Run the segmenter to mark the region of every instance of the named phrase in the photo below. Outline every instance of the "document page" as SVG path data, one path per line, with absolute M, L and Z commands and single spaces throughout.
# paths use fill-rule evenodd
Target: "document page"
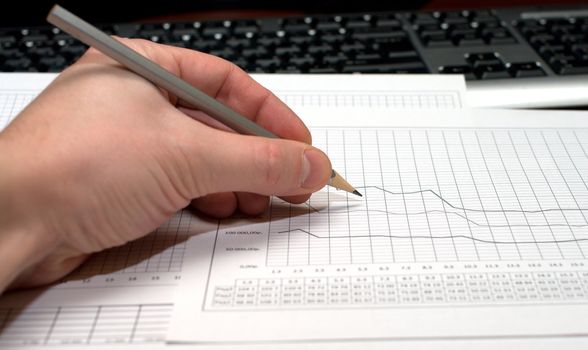
M 328 153 L 334 168 L 364 195 L 360 197 L 326 187 L 304 204 L 294 205 L 273 197 L 268 213 L 256 218 L 235 218 L 219 221 L 215 233 L 187 241 L 183 280 L 179 288 L 168 341 L 188 342 L 343 341 L 390 339 L 441 339 L 587 335 L 588 325 L 588 116 L 585 112 L 472 110 L 404 113 L 397 119 L 392 112 L 371 110 L 368 118 L 362 113 L 342 109 L 311 121 L 314 144 Z

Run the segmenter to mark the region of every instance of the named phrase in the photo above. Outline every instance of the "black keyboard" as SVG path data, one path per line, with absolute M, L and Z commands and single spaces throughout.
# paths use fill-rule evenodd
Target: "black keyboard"
M 548 81 L 554 78 L 560 83 L 568 76 L 580 76 L 588 74 L 588 5 L 569 8 L 521 8 L 423 12 L 371 13 L 185 22 L 111 24 L 99 26 L 108 33 L 126 37 L 136 37 L 210 53 L 231 61 L 250 73 L 421 73 L 464 74 L 468 81 L 529 80 Z M 48 26 L 29 28 L 0 28 L 0 69 L 4 72 L 58 72 L 73 63 L 87 48 L 58 29 Z

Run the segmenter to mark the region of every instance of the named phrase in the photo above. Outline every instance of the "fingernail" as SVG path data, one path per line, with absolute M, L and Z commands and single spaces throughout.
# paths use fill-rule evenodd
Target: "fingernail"
M 322 169 L 324 162 L 324 155 L 320 151 L 313 149 L 307 149 L 304 153 L 302 171 L 301 186 L 304 188 L 309 188 L 313 189 L 319 186 L 324 179 L 324 174 L 325 170 Z

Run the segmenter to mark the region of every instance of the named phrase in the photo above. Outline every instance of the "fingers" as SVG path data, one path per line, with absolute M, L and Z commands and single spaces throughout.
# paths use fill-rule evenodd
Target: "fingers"
M 246 192 L 255 193 L 267 196 L 272 195 L 287 196 L 309 194 L 323 187 L 329 180 L 331 173 L 331 165 L 326 155 L 321 151 L 307 144 L 295 141 L 240 135 L 217 130 L 200 126 L 200 138 L 193 138 L 191 142 L 185 146 L 185 157 L 190 163 L 189 170 L 192 174 L 186 174 L 185 178 L 194 179 L 192 195 L 196 197 L 219 192 Z
M 225 104 L 241 114 L 281 137 L 310 143 L 311 139 L 310 133 L 303 123 L 294 112 L 273 94 L 255 81 L 246 73 L 232 63 L 217 57 L 192 50 L 162 45 L 143 40 L 117 39 L 159 64 L 169 71 L 185 80 L 194 86 Z M 99 60 L 113 62 L 94 50 L 90 50 L 79 62 L 83 62 Z
M 300 204 L 305 202 L 310 199 L 310 194 L 301 194 L 303 195 L 286 196 L 282 196 L 281 198 L 286 201 L 293 204 Z
M 241 213 L 248 215 L 259 215 L 267 210 L 269 203 L 269 197 L 251 193 L 242 192 L 238 193 L 228 192 L 224 192 L 220 193 L 216 193 L 197 198 L 192 201 L 192 207 L 205 214 L 215 218 L 225 218 L 231 216 L 238 208 Z
M 233 214 L 237 208 L 238 203 L 235 194 L 231 192 L 222 192 L 208 195 L 194 199 L 191 204 L 194 208 L 207 215 L 217 218 L 224 218 Z
M 239 211 L 244 214 L 253 216 L 262 214 L 266 211 L 269 205 L 269 197 L 253 193 L 241 192 L 237 194 Z

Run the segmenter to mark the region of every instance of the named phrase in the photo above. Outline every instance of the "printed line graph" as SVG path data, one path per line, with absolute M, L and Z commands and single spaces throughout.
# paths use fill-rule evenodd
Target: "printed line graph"
M 462 235 L 438 236 L 403 236 L 381 235 L 376 234 L 372 235 L 361 235 L 351 236 L 353 238 L 367 238 L 371 237 L 375 238 L 380 237 L 404 239 L 445 239 L 462 238 L 483 243 L 500 244 L 534 244 L 557 243 L 566 243 L 588 241 L 588 238 L 544 241 L 493 241 Z M 281 231 L 277 233 L 303 232 L 312 237 L 322 239 L 326 239 L 349 238 L 350 236 L 330 236 L 326 237 L 318 236 L 312 233 L 302 229 L 295 229 L 287 231 Z
M 335 167 L 343 170 L 347 179 L 363 190 L 364 197 L 359 200 L 329 189 L 314 195 L 306 206 L 293 206 L 279 200 L 273 200 L 269 216 L 269 235 L 266 262 L 268 266 L 407 262 L 568 259 L 585 258 L 588 253 L 588 187 L 586 180 L 588 165 L 586 130 L 531 130 L 509 129 L 481 130 L 470 129 L 332 130 L 314 130 L 315 144 L 328 152 Z
M 375 189 L 394 195 L 405 195 L 429 193 L 436 197 L 452 209 L 475 212 L 516 213 L 534 214 L 547 212 L 584 211 L 588 211 L 588 209 L 576 208 L 556 208 L 537 210 L 485 210 L 459 207 L 452 204 L 435 192 L 431 190 L 414 191 L 410 192 L 399 193 L 388 191 L 377 186 L 357 186 L 355 188 L 364 189 L 364 193 L 371 188 Z M 568 227 L 588 227 L 588 224 L 580 224 L 576 225 L 570 224 L 547 224 L 543 225 L 539 224 L 507 225 L 492 225 L 479 223 L 458 212 L 450 211 L 431 210 L 418 212 L 396 212 L 373 209 L 369 211 L 383 213 L 390 215 L 424 215 L 434 213 L 443 213 L 457 216 L 477 226 L 496 227 L 515 227 L 519 226 L 524 227 L 564 226 Z M 319 210 L 309 205 L 310 212 L 319 213 Z M 359 209 L 357 210 L 349 210 L 349 212 L 367 212 L 367 210 Z M 287 232 L 289 231 L 283 231 L 280 233 Z

